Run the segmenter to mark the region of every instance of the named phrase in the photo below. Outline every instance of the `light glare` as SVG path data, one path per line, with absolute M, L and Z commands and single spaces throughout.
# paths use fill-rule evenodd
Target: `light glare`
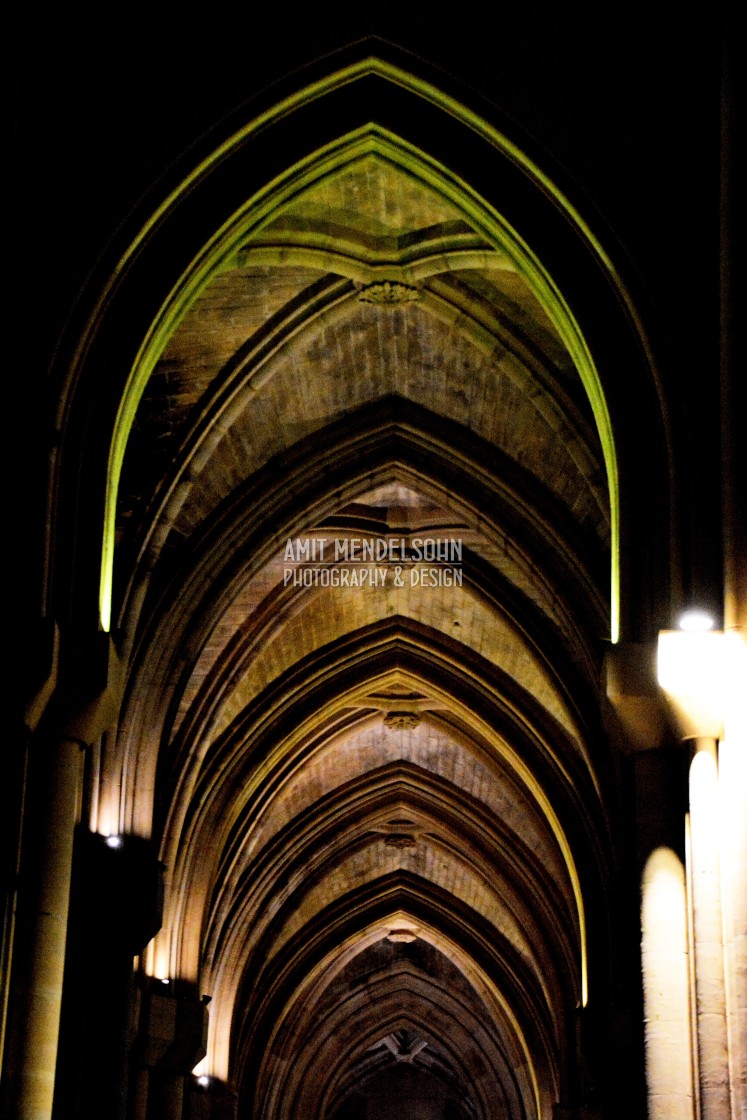
M 702 633 L 707 632 L 713 629 L 715 625 L 715 621 L 712 615 L 703 610 L 697 609 L 692 609 L 684 612 L 680 617 L 679 622 L 680 630 L 690 633 Z
M 679 631 L 660 631 L 658 642 L 657 673 L 658 683 L 667 695 L 682 738 L 702 737 L 722 739 L 725 701 L 728 694 L 731 668 L 727 648 L 722 631 L 685 632 Z

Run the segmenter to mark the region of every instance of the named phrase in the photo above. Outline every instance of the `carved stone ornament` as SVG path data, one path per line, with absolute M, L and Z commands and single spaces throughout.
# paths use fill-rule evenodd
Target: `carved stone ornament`
M 387 713 L 384 719 L 384 724 L 388 729 L 405 730 L 411 730 L 417 727 L 421 721 L 421 717 L 417 712 L 397 711 L 392 711 Z
M 419 289 L 396 280 L 385 280 L 383 281 L 375 281 L 363 286 L 359 293 L 359 301 L 380 305 L 390 305 L 410 302 L 420 299 Z
M 392 848 L 403 849 L 415 847 L 417 842 L 415 838 L 412 834 L 406 834 L 399 833 L 388 835 L 385 839 L 385 845 Z

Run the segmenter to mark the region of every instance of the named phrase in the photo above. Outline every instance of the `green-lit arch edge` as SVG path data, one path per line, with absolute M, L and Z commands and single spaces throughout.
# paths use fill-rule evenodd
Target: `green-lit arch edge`
M 126 446 L 139 402 L 156 363 L 182 317 L 216 270 L 236 248 L 237 238 L 246 235 L 248 225 L 262 221 L 282 184 L 293 183 L 293 194 L 304 187 L 311 166 L 314 180 L 318 177 L 319 157 L 323 152 L 325 163 L 343 143 L 348 150 L 355 137 L 385 137 L 398 149 L 402 165 L 426 180 L 467 214 L 488 239 L 510 255 L 551 318 L 571 356 L 590 401 L 603 452 L 609 490 L 611 543 L 611 641 L 618 641 L 620 620 L 620 511 L 617 460 L 612 428 L 604 394 L 590 351 L 572 313 L 557 286 L 522 239 L 501 216 L 476 195 L 469 186 L 436 161 L 382 129 L 369 126 L 313 154 L 256 194 L 241 211 L 227 222 L 177 282 L 159 312 L 139 350 L 120 402 L 110 448 L 107 472 L 99 598 L 99 624 L 104 631 L 110 630 L 117 495 Z M 376 75 L 419 96 L 444 111 L 510 158 L 565 214 L 604 267 L 631 314 L 632 309 L 610 259 L 586 223 L 567 198 L 517 146 L 480 117 L 427 82 L 381 59 L 368 57 L 311 84 L 255 118 L 200 163 L 162 203 L 121 258 L 114 273 L 120 275 L 175 205 L 235 149 L 266 127 L 311 102 L 365 76 Z

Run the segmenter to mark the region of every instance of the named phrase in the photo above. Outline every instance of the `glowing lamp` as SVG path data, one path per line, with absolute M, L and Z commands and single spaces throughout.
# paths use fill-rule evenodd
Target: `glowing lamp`
M 700 609 L 692 609 L 684 612 L 680 617 L 678 621 L 679 630 L 689 633 L 702 633 L 712 631 L 715 625 L 715 621 L 712 615 L 705 611 Z

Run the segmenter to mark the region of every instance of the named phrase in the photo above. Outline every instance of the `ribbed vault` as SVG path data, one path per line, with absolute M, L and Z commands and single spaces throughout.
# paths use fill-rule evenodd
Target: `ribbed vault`
M 605 457 L 577 359 L 519 246 L 468 188 L 373 126 L 274 182 L 222 228 L 163 318 L 129 436 L 118 492 L 114 603 L 130 670 L 120 732 L 105 743 L 94 826 L 154 836 L 167 869 L 164 926 L 142 961 L 145 971 L 211 995 L 210 1031 L 203 1069 L 238 1093 L 241 1117 L 347 1119 L 386 1114 L 387 1100 L 411 1101 L 433 1118 L 548 1120 L 556 1102 L 572 1098 L 579 1075 L 574 1017 L 605 968 L 589 977 L 590 959 L 603 960 L 610 917 L 608 775 L 595 700 L 600 638 L 609 632 L 610 506 Z M 396 554 L 361 560 L 360 541 L 381 541 Z

